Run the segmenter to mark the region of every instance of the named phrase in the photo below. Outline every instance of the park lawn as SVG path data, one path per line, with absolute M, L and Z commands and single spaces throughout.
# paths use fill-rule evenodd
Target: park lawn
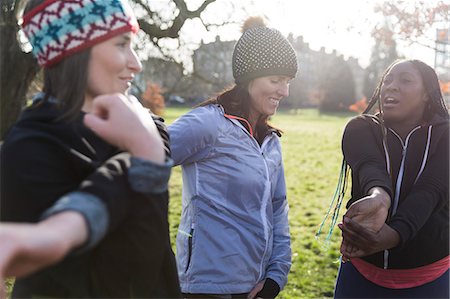
M 287 299 L 332 297 L 335 279 L 339 264 L 339 229 L 335 229 L 331 242 L 325 244 L 323 240 L 328 231 L 329 225 L 325 230 L 321 241 L 316 240 L 315 234 L 327 210 L 337 182 L 342 158 L 340 147 L 342 131 L 351 114 L 320 115 L 316 110 L 281 111 L 273 117 L 272 124 L 285 132 L 282 138 L 283 156 L 287 186 L 287 194 L 290 207 L 289 217 L 292 240 L 293 262 L 289 276 L 287 285 L 277 298 Z M 171 239 L 174 244 L 179 222 L 181 207 L 181 167 L 175 167 L 169 183 L 171 196 L 169 216 Z M 167 108 L 164 115 L 167 124 L 172 123 L 179 115 L 186 113 L 189 109 L 179 108 Z

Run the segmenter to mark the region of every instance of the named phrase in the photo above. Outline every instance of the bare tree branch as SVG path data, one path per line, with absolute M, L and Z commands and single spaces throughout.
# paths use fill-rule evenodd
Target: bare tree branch
M 141 0 L 135 0 L 133 1 L 141 7 L 141 8 L 145 10 L 148 15 L 149 19 L 153 19 L 154 15 L 155 17 L 155 12 L 152 10 L 151 9 L 148 4 L 146 0 L 145 3 Z
M 148 23 L 145 19 L 141 18 L 138 21 L 140 26 L 143 31 L 153 38 L 159 39 L 164 37 L 175 38 L 179 38 L 179 32 L 181 28 L 184 24 L 187 19 L 199 18 L 201 14 L 206 8 L 210 4 L 217 0 L 205 0 L 199 8 L 193 11 L 188 10 L 185 0 L 173 0 L 176 6 L 179 11 L 178 15 L 172 20 L 172 25 L 165 29 L 163 29 L 156 24 L 152 24 Z M 139 1 L 134 1 L 140 4 L 143 2 L 138 0 Z

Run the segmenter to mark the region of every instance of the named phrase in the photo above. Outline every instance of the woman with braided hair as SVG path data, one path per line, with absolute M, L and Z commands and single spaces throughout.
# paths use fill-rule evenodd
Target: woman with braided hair
M 342 145 L 345 163 L 350 167 L 352 175 L 352 197 L 347 204 L 348 209 L 339 227 L 342 231 L 343 240 L 341 246 L 342 259 L 335 290 L 335 298 L 449 298 L 449 114 L 442 96 L 437 75 L 431 67 L 418 60 L 399 60 L 389 66 L 383 75 L 365 112 L 349 122 L 345 129 Z M 376 104 L 380 111 L 374 115 L 367 114 Z

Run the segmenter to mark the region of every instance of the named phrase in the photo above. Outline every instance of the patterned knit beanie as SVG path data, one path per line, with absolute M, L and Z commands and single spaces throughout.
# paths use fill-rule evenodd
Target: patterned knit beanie
M 265 76 L 282 75 L 290 77 L 295 77 L 297 70 L 297 61 L 295 51 L 288 41 L 278 30 L 266 27 L 262 18 L 258 17 L 251 17 L 244 23 L 242 36 L 236 43 L 233 54 L 232 63 L 233 74 L 236 84 L 244 83 L 256 78 Z
M 46 0 L 41 4 L 24 15 L 22 27 L 24 32 L 33 48 L 32 52 L 38 60 L 39 65 L 45 67 L 49 67 L 59 62 L 64 58 L 108 39 L 114 36 L 127 32 L 137 32 L 139 28 L 137 21 L 126 0 Z

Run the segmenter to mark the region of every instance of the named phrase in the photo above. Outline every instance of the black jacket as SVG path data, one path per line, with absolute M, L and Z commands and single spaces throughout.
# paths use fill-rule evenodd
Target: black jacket
M 430 122 L 412 130 L 404 143 L 395 132 L 389 129 L 387 133 L 387 149 L 389 153 L 389 167 L 386 157 L 379 120 L 376 116 L 362 115 L 351 120 L 345 130 L 343 141 L 343 150 L 345 158 L 352 170 L 352 197 L 347 206 L 356 200 L 366 195 L 369 189 L 375 186 L 383 187 L 391 195 L 392 201 L 388 225 L 398 232 L 401 240 L 398 246 L 389 251 L 388 268 L 415 268 L 432 263 L 449 255 L 449 118 L 436 117 Z M 367 261 L 381 268 L 383 267 L 383 251 L 364 258 Z M 397 211 L 393 212 L 396 196 L 398 200 Z M 390 168 L 391 175 L 387 174 Z
M 180 294 L 175 262 L 169 239 L 168 216 L 168 193 L 158 194 L 145 194 L 132 191 L 127 180 L 127 171 L 130 164 L 130 155 L 126 153 L 119 153 L 118 149 L 105 142 L 82 124 L 83 113 L 75 122 L 65 123 L 56 120 L 60 113 L 55 104 L 40 102 L 24 111 L 19 120 L 8 133 L 1 150 L 1 220 L 17 222 L 37 222 L 44 211 L 54 204 L 62 195 L 75 190 L 91 193 L 101 199 L 107 207 L 110 223 L 107 234 L 97 246 L 87 252 L 71 255 L 56 265 L 23 279 L 16 279 L 13 296 L 18 297 L 33 295 L 80 298 L 105 297 L 119 298 L 134 297 L 146 298 L 151 297 L 178 297 Z M 168 135 L 162 122 L 157 120 L 157 126 L 168 147 Z

